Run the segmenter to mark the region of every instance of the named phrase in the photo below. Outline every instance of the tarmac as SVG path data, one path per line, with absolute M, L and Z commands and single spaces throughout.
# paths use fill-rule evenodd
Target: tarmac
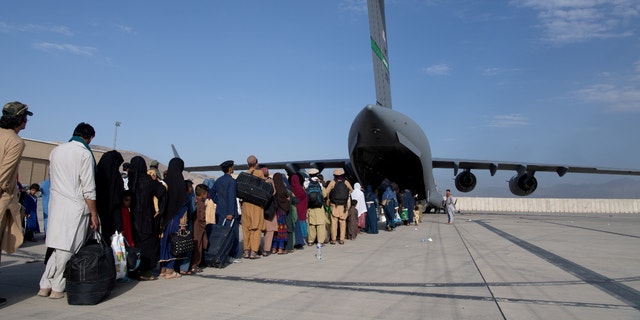
M 379 234 L 361 234 L 353 241 L 347 240 L 344 245 L 326 245 L 322 250 L 322 260 L 316 261 L 316 247 L 308 247 L 286 255 L 275 255 L 233 264 L 223 269 L 206 268 L 203 273 L 180 278 L 141 282 L 118 283 L 108 299 L 95 306 L 69 306 L 65 299 L 55 300 L 36 296 L 39 280 L 44 269 L 44 241 L 26 243 L 13 255 L 3 254 L 0 269 L 0 296 L 9 300 L 0 310 L 0 318 L 7 319 L 192 319 L 199 318 L 238 319 L 640 319 L 640 214 L 524 214 L 466 213 L 457 215 L 453 225 L 446 224 L 446 214 L 426 214 L 420 226 L 400 226 L 393 232 L 385 231 L 381 223 Z

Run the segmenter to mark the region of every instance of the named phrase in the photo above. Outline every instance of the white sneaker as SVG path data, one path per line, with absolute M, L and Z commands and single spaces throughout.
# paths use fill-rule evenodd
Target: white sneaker
M 242 260 L 241 259 L 237 259 L 235 258 L 229 257 L 228 261 L 230 262 L 228 263 L 242 263 Z

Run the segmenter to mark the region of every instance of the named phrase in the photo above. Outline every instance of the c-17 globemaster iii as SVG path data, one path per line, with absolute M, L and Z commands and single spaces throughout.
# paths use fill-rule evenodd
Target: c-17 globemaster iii
M 471 169 L 479 169 L 488 170 L 492 176 L 499 170 L 515 171 L 515 175 L 508 181 L 510 190 L 514 195 L 525 196 L 532 194 L 537 188 L 536 171 L 555 172 L 560 176 L 570 173 L 629 175 L 640 175 L 640 170 L 634 170 L 563 165 L 458 159 L 444 159 L 432 157 L 429 141 L 420 126 L 410 118 L 392 108 L 391 99 L 389 65 L 384 4 L 384 0 L 368 0 L 368 10 L 377 104 L 366 105 L 354 119 L 348 137 L 348 145 L 349 159 L 336 159 L 293 161 L 261 163 L 273 169 L 283 169 L 290 173 L 302 172 L 306 168 L 316 168 L 321 171 L 325 168 L 343 168 L 349 179 L 358 180 L 362 186 L 371 185 L 378 188 L 385 180 L 397 183 L 402 189 L 409 189 L 421 199 L 426 199 L 431 207 L 441 207 L 443 198 L 437 189 L 433 174 L 433 168 L 454 169 L 456 188 L 461 192 L 470 192 L 475 188 L 477 180 Z M 207 166 L 191 166 L 184 169 L 187 171 L 216 171 L 221 169 L 215 164 Z M 240 170 L 246 169 L 246 165 L 239 165 L 235 167 Z

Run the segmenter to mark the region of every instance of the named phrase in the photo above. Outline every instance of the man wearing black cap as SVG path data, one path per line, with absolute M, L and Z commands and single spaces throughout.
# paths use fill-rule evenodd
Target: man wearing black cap
M 217 224 L 221 224 L 226 220 L 233 220 L 238 218 L 237 195 L 237 185 L 236 180 L 230 175 L 233 173 L 234 163 L 232 160 L 227 160 L 220 164 L 221 169 L 225 175 L 216 180 L 212 192 L 212 199 L 216 204 L 216 220 Z M 239 257 L 239 230 L 237 220 L 232 227 L 234 236 L 233 243 L 229 256 L 235 262 L 240 262 Z
M 17 134 L 25 128 L 28 120 L 26 116 L 31 116 L 34 114 L 29 111 L 27 105 L 14 101 L 4 105 L 0 122 L 0 239 L 0 250 L 4 250 L 9 254 L 14 253 L 23 242 L 23 238 L 20 213 L 20 207 L 18 194 L 16 186 L 18 170 L 20 161 L 25 145 L 24 141 Z M 0 306 L 8 301 L 4 298 L 0 298 Z

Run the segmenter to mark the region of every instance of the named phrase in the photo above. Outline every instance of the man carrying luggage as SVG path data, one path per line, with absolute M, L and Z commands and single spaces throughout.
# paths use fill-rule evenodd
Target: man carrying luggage
M 349 182 L 345 177 L 345 173 L 343 169 L 340 168 L 333 171 L 334 178 L 327 187 L 326 192 L 329 196 L 330 204 L 332 215 L 332 222 L 331 239 L 330 244 L 335 245 L 338 233 L 338 226 L 340 236 L 338 241 L 341 245 L 344 244 L 344 240 L 346 235 L 346 219 L 348 214 L 347 211 L 349 207 L 348 200 L 353 189 Z
M 260 247 L 262 231 L 264 228 L 264 209 L 257 205 L 243 200 L 242 207 L 242 226 L 244 251 L 243 258 L 248 259 L 255 259 L 259 258 L 258 252 Z M 258 160 L 253 154 L 247 158 L 248 169 L 247 173 L 255 176 L 261 179 L 265 179 L 263 172 L 258 167 Z
M 96 197 L 95 170 L 96 163 L 89 144 L 95 135 L 94 127 L 86 123 L 80 123 L 75 129 L 71 140 L 54 148 L 50 155 L 50 173 L 51 185 L 50 192 L 48 226 L 46 242 L 47 247 L 55 249 L 47 261 L 45 270 L 40 281 L 40 289 L 37 296 L 59 299 L 65 297 L 66 280 L 63 276 L 67 261 L 83 246 L 89 232 L 89 227 L 94 230 L 99 230 L 99 219 L 95 201 Z
M 238 216 L 238 209 L 236 197 L 237 195 L 237 185 L 236 181 L 232 176 L 234 167 L 234 163 L 231 159 L 223 162 L 220 166 L 224 174 L 223 176 L 216 180 L 212 192 L 212 199 L 216 205 L 216 223 L 220 225 L 224 224 L 226 220 L 235 220 L 232 226 L 233 232 L 233 244 L 229 254 L 229 260 L 232 262 L 242 262 L 239 258 L 239 239 Z

